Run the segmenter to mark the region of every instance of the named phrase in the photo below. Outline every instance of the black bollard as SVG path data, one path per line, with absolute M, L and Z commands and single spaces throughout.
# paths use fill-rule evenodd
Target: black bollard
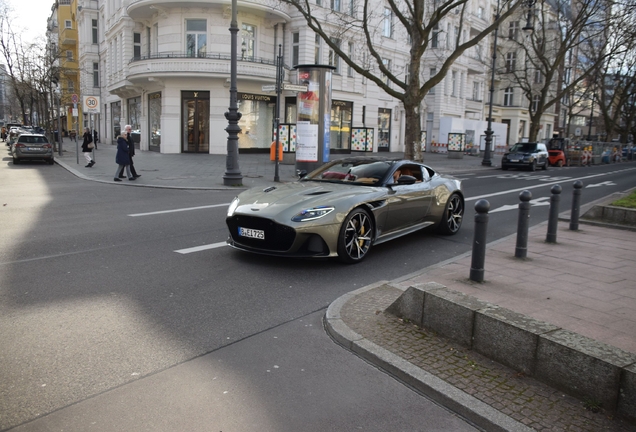
M 580 205 L 580 201 L 583 184 L 580 180 L 576 180 L 573 185 L 574 189 L 573 193 L 573 197 L 571 215 L 569 229 L 572 230 L 578 230 L 579 220 Z
M 486 238 L 488 219 L 488 212 L 491 204 L 486 200 L 482 199 L 475 203 L 475 211 L 476 209 L 474 235 L 471 266 L 470 273 L 470 280 L 477 282 L 483 282 L 484 276 L 484 269 L 486 246 Z
M 548 225 L 548 229 L 546 238 L 546 242 L 551 243 L 556 243 L 557 239 L 558 218 L 559 208 L 560 194 L 562 191 L 562 187 L 559 185 L 554 185 L 551 189 L 552 194 L 550 198 L 550 204 Z
M 530 208 L 531 206 L 529 202 L 532 198 L 531 191 L 525 190 L 519 194 L 520 201 L 519 206 L 518 224 L 517 233 L 517 239 L 515 251 L 515 257 L 520 258 L 526 258 L 527 254 L 528 231 L 530 214 Z

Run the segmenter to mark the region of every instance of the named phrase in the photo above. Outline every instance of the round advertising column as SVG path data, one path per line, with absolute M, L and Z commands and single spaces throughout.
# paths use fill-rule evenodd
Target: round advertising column
M 296 161 L 295 165 L 297 172 L 302 171 L 309 173 L 329 161 L 330 147 L 330 126 L 332 85 L 331 81 L 333 66 L 321 65 L 299 65 L 294 68 L 298 70 L 298 85 L 307 85 L 307 92 L 298 92 L 297 101 L 296 144 Z

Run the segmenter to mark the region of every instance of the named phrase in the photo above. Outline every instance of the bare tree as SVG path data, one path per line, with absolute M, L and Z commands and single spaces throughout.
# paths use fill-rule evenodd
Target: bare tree
M 612 14 L 611 3 L 592 0 L 582 0 L 575 2 L 541 0 L 536 7 L 536 18 L 533 31 L 512 39 L 513 43 L 502 49 L 501 56 L 506 62 L 501 74 L 512 85 L 519 87 L 528 103 L 530 122 L 529 140 L 536 141 L 540 129 L 542 117 L 559 106 L 562 100 L 567 105 L 572 105 L 572 97 L 586 93 L 591 95 L 595 94 L 600 69 L 611 59 L 623 52 L 621 44 L 609 34 L 611 27 Z M 593 89 L 582 89 L 592 84 Z
M 308 27 L 321 37 L 334 53 L 356 72 L 374 83 L 386 93 L 403 103 L 405 114 L 405 158 L 420 158 L 419 146 L 421 127 L 420 107 L 426 94 L 437 84 L 441 82 L 455 61 L 468 49 L 475 46 L 490 34 L 503 20 L 512 15 L 523 2 L 519 0 L 505 0 L 501 2 L 501 12 L 493 22 L 483 30 L 476 32 L 472 28 L 471 39 L 462 40 L 463 31 L 467 28 L 467 0 L 387 0 L 385 6 L 396 19 L 396 24 L 391 23 L 391 29 L 402 45 L 408 48 L 404 69 L 392 69 L 385 60 L 392 49 L 382 35 L 386 18 L 384 7 L 377 7 L 380 3 L 363 0 L 360 7 L 352 13 L 341 13 L 317 6 L 315 0 L 279 0 L 283 3 L 290 5 L 302 15 Z M 432 49 L 432 43 L 439 33 L 442 23 L 452 21 L 458 30 L 455 35 L 445 35 L 454 41 L 446 49 Z M 436 73 L 427 79 L 423 78 L 422 67 L 427 60 L 435 62 Z M 354 53 L 345 52 L 341 47 L 341 40 L 355 41 L 357 48 Z

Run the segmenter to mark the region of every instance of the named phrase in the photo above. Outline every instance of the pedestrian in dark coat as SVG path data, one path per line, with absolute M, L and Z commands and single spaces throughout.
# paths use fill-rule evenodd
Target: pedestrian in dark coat
M 95 128 L 93 131 L 93 140 L 95 147 L 96 150 L 97 148 L 97 144 L 99 141 L 98 136 L 98 132 Z
M 134 166 L 133 158 L 135 154 L 135 146 L 131 136 L 132 129 L 131 125 L 125 125 L 124 130 L 124 134 L 125 134 L 128 145 L 130 160 L 130 170 L 134 178 L 141 177 L 137 173 Z M 125 178 L 123 172 L 123 168 L 119 173 L 119 178 Z
M 117 174 L 125 168 L 127 172 L 129 181 L 132 181 L 136 179 L 131 173 L 130 168 L 130 158 L 129 154 L 128 145 L 125 135 L 120 135 L 117 140 L 117 144 L 116 163 L 119 165 L 115 174 L 114 181 L 121 181 Z
M 89 128 L 85 128 L 85 131 L 83 135 L 82 151 L 87 163 L 86 167 L 92 167 L 96 162 L 92 159 L 92 155 L 93 149 L 89 148 L 89 144 L 93 142 L 92 135 Z

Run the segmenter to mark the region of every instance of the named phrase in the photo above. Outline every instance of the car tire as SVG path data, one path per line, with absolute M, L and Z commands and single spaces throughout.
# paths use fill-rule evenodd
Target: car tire
M 351 211 L 347 216 L 340 229 L 337 248 L 339 260 L 344 263 L 351 264 L 361 262 L 367 255 L 371 248 L 374 232 L 374 223 L 368 211 L 360 207 Z
M 457 233 L 461 227 L 464 215 L 465 205 L 463 198 L 457 193 L 451 195 L 446 203 L 443 215 L 438 225 L 437 229 L 440 234 L 447 235 L 453 235 Z
M 13 159 L 13 163 L 14 165 L 18 165 L 20 162 L 18 159 L 14 158 Z
M 532 171 L 536 171 L 536 160 L 534 160 L 529 166 L 529 170 Z
M 543 169 L 544 171 L 548 169 L 549 164 L 550 163 L 546 160 L 542 167 L 542 171 Z
M 47 160 L 47 163 L 50 165 L 54 165 L 54 159 L 51 159 Z
M 506 165 L 503 165 L 503 163 L 501 169 L 503 170 L 507 170 L 510 168 Z
M 559 160 L 556 165 L 560 168 L 561 166 L 562 168 L 564 164 L 563 160 Z

